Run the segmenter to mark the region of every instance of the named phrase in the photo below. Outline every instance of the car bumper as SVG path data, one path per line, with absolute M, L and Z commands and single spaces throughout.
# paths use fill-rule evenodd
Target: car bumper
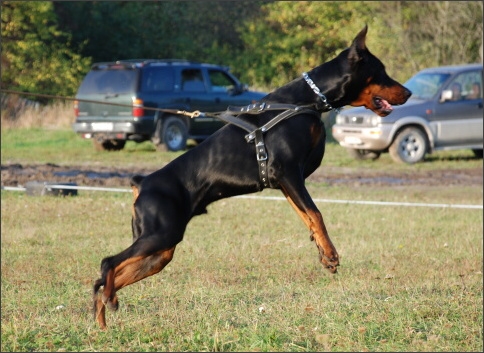
M 342 146 L 348 148 L 371 150 L 384 150 L 391 144 L 391 135 L 392 125 L 382 125 L 375 127 L 364 127 L 345 125 L 333 125 L 332 130 L 333 138 Z
M 96 121 L 86 121 L 76 122 L 72 124 L 72 129 L 77 133 L 82 135 L 87 138 L 90 138 L 94 134 L 117 135 L 121 136 L 122 135 L 127 136 L 132 134 L 151 135 L 153 128 L 153 121 L 140 120 L 140 121 L 117 122 L 109 121 L 104 122 Z

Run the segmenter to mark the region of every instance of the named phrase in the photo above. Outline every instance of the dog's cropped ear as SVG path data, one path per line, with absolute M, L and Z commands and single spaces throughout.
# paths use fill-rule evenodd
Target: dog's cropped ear
M 366 50 L 366 36 L 368 28 L 367 24 L 358 34 L 354 39 L 350 47 L 350 52 L 349 50 L 348 58 L 351 64 L 354 64 L 361 60 L 362 58 L 360 54 L 362 51 Z

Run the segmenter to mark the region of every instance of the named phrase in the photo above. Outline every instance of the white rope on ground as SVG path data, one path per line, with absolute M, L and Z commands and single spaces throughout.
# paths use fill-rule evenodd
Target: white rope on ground
M 444 204 L 424 203 L 397 202 L 375 201 L 342 200 L 328 199 L 313 199 L 314 202 L 330 203 L 351 204 L 369 205 L 392 206 L 421 207 L 455 208 L 464 209 L 483 209 L 483 205 Z M 57 189 L 69 189 L 80 190 L 97 191 L 120 192 L 132 192 L 132 190 L 127 188 L 116 188 L 94 187 L 81 186 L 63 185 L 45 185 L 46 188 Z M 240 195 L 233 198 L 240 198 L 264 200 L 285 201 L 285 197 L 269 196 L 245 195 Z M 2 186 L 0 189 L 10 191 L 26 191 L 26 188 L 22 187 L 14 187 Z
M 425 207 L 455 208 L 474 209 L 483 209 L 483 205 L 473 205 L 451 204 L 442 204 L 420 203 L 398 202 L 372 201 L 345 200 L 323 199 L 313 199 L 314 202 L 338 203 L 347 204 L 377 205 L 400 206 Z M 274 200 L 279 201 L 284 201 L 287 199 L 283 197 L 267 197 L 247 195 L 235 196 L 241 198 L 266 199 Z

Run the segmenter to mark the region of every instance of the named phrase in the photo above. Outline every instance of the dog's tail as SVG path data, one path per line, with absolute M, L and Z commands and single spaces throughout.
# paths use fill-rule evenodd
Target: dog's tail
M 130 185 L 133 189 L 135 187 L 139 190 L 141 184 L 145 177 L 146 176 L 140 175 L 135 175 L 131 177 L 130 181 Z
M 132 202 L 135 202 L 140 192 L 141 184 L 145 177 L 146 176 L 140 175 L 134 175 L 130 180 L 130 185 L 133 191 L 134 201 Z

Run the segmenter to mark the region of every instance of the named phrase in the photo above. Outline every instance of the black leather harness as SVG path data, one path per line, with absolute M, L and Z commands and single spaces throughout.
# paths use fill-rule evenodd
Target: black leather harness
M 262 188 L 266 188 L 270 186 L 267 168 L 267 164 L 268 156 L 264 141 L 263 134 L 280 122 L 293 116 L 304 113 L 315 114 L 320 118 L 321 113 L 329 111 L 333 109 L 327 100 L 326 96 L 322 93 L 305 71 L 302 75 L 307 84 L 309 85 L 315 94 L 319 97 L 320 101 L 314 104 L 303 106 L 299 106 L 291 104 L 271 103 L 265 102 L 239 107 L 229 106 L 227 110 L 221 114 L 213 116 L 227 123 L 240 127 L 249 133 L 244 137 L 248 143 L 254 141 L 256 152 L 256 156 L 259 168 L 259 176 Z M 261 127 L 238 117 L 241 114 L 258 114 L 272 110 L 281 110 L 283 111 Z M 209 115 L 209 114 L 197 112 L 197 116 L 202 115 Z
M 289 104 L 271 103 L 264 102 L 241 107 L 229 106 L 226 112 L 216 117 L 221 120 L 239 127 L 248 132 L 244 137 L 248 143 L 254 141 L 256 152 L 256 157 L 259 169 L 259 176 L 262 187 L 266 188 L 270 186 L 270 182 L 268 176 L 267 165 L 268 155 L 264 141 L 263 134 L 282 121 L 296 115 L 304 113 L 316 114 L 319 118 L 322 113 L 310 108 L 314 106 L 300 106 Z M 283 111 L 261 127 L 238 117 L 241 114 L 258 114 L 271 110 L 281 110 Z

